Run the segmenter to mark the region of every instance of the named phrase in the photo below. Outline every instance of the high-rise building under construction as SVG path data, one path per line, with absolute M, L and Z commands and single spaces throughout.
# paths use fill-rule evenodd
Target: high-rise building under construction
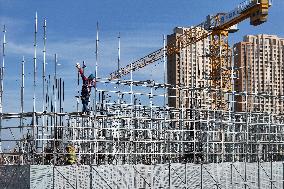
M 235 88 L 237 92 L 245 92 L 244 95 L 236 96 L 236 111 L 268 112 L 278 114 L 283 112 L 283 101 L 284 69 L 284 39 L 273 35 L 259 34 L 261 35 L 249 35 L 245 36 L 243 42 L 240 42 L 234 45 L 235 61 L 235 65 L 238 69 L 238 77 L 235 83 Z
M 208 53 L 209 55 L 209 40 L 210 39 L 206 38 L 202 40 L 181 49 L 179 53 L 173 53 L 167 56 L 167 75 L 168 83 L 172 85 L 172 89 L 168 89 L 168 103 L 169 107 L 182 108 L 205 107 L 209 106 L 209 95 L 205 92 L 204 87 L 209 86 L 209 81 L 208 79 L 210 71 L 209 60 Z M 167 36 L 167 46 L 175 46 L 177 47 L 181 44 L 178 44 L 178 38 L 192 28 L 176 27 L 173 34 Z M 204 30 L 200 28 L 200 31 Z

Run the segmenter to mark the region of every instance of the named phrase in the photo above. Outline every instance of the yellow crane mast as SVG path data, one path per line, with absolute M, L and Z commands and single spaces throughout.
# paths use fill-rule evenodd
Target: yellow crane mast
M 210 55 L 209 53 L 211 68 L 211 74 L 210 74 L 213 104 L 212 104 L 214 109 L 226 109 L 226 103 L 224 100 L 223 92 L 231 91 L 231 69 L 230 71 L 232 53 L 228 43 L 228 34 L 231 27 L 249 18 L 251 25 L 257 26 L 267 21 L 268 14 L 268 10 L 271 5 L 271 0 L 246 0 L 240 4 L 234 9 L 227 13 L 219 13 L 214 16 L 207 16 L 206 21 L 184 32 L 184 34 L 180 35 L 174 43 L 170 43 L 165 47 L 167 56 L 174 54 L 179 55 L 182 49 L 203 39 L 209 37 L 210 39 Z M 110 74 L 110 80 L 117 79 L 134 71 L 138 70 L 163 58 L 164 48 L 160 48 L 144 57 Z

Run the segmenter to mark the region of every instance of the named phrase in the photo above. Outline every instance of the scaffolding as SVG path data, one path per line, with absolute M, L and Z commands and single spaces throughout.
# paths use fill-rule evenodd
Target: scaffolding
M 266 112 L 252 112 L 247 108 L 242 112 L 236 112 L 234 108 L 234 97 L 239 96 L 245 99 L 244 103 L 248 105 L 248 99 L 257 98 L 284 100 L 282 96 L 251 93 L 244 91 L 222 91 L 222 95 L 228 97 L 224 104 L 230 104 L 230 109 L 213 109 L 209 106 L 203 106 L 201 96 L 209 97 L 205 101 L 214 102 L 210 97 L 218 95 L 220 91 L 210 85 L 201 87 L 182 85 L 172 85 L 166 83 L 166 63 L 165 40 L 164 36 L 163 61 L 163 72 L 164 82 L 160 83 L 153 80 L 138 81 L 133 80 L 131 68 L 131 78 L 127 80 L 117 79 L 111 80 L 98 76 L 98 51 L 96 50 L 96 85 L 93 102 L 89 104 L 92 110 L 87 114 L 79 110 L 80 104 L 78 95 L 76 110 L 69 112 L 64 112 L 64 80 L 57 76 L 56 68 L 57 62 L 57 54 L 54 58 L 55 69 L 54 78 L 47 76 L 44 69 L 42 73 L 43 87 L 43 98 L 42 111 L 36 111 L 35 105 L 36 93 L 33 94 L 33 110 L 29 112 L 24 112 L 25 66 L 25 59 L 22 60 L 21 111 L 17 113 L 10 113 L 0 112 L 0 130 L 1 146 L 0 165 L 50 166 L 54 176 L 57 169 L 65 169 L 67 152 L 65 148 L 69 145 L 74 146 L 78 164 L 87 166 L 87 174 L 97 165 L 100 169 L 96 173 L 102 178 L 102 169 L 118 166 L 128 165 L 128 169 L 139 174 L 142 170 L 150 168 L 160 173 L 167 170 L 169 180 L 165 183 L 171 188 L 171 175 L 180 170 L 182 176 L 192 176 L 190 172 L 199 169 L 198 175 L 199 182 L 195 185 L 203 189 L 205 182 L 202 175 L 208 173 L 207 178 L 213 178 L 216 188 L 222 188 L 224 182 L 236 185 L 233 176 L 239 175 L 241 179 L 237 182 L 246 188 L 250 183 L 258 183 L 258 188 L 273 187 L 276 183 L 275 178 L 283 174 L 283 169 L 279 170 L 284 157 L 284 119 L 283 115 Z M 221 179 L 222 175 L 214 171 L 219 164 L 226 167 L 228 178 L 226 182 Z M 168 107 L 167 98 L 178 98 L 181 104 L 180 108 Z M 3 53 L 3 63 L 1 70 L 1 109 L 2 107 L 5 53 Z M 153 172 L 152 176 L 143 177 L 148 188 L 154 187 Z M 184 106 L 184 93 L 191 93 L 190 105 Z M 231 82 L 235 79 L 235 69 L 228 61 L 228 67 L 232 67 L 230 77 Z M 167 90 L 179 90 L 179 96 L 169 96 Z M 35 36 L 34 75 L 36 75 L 36 40 Z M 257 172 L 249 172 L 251 165 L 260 175 L 251 177 Z M 260 180 L 267 177 L 265 187 L 260 184 Z M 160 163 L 168 169 L 160 168 L 154 169 Z M 146 166 L 137 172 L 136 165 Z M 182 185 L 189 185 L 189 180 L 185 178 Z M 120 64 L 120 46 L 119 48 L 118 71 Z M 36 76 L 34 76 L 34 90 L 36 86 Z M 205 167 L 215 166 L 211 171 Z M 96 45 L 98 48 L 98 31 L 97 33 Z M 3 52 L 5 47 L 6 41 L 3 41 Z M 183 172 L 179 166 L 185 166 Z M 46 21 L 44 21 L 44 31 L 46 27 Z M 188 61 L 186 58 L 180 61 Z M 46 38 L 44 33 L 44 44 Z M 215 179 L 217 174 L 219 180 Z M 206 59 L 205 55 L 201 59 Z M 176 168 L 171 168 L 173 164 Z M 275 174 L 274 169 L 278 169 Z
M 1 113 L 1 137 L 2 147 L 7 143 L 14 147 L 1 152 L 2 164 L 21 164 L 42 165 L 47 164 L 60 165 L 64 164 L 65 147 L 69 144 L 76 146 L 76 153 L 81 164 L 160 164 L 170 162 L 181 163 L 185 162 L 200 163 L 208 163 L 231 162 L 239 161 L 244 162 L 271 161 L 281 161 L 284 155 L 283 146 L 283 116 L 264 112 L 241 112 L 195 108 L 173 108 L 155 105 L 164 101 L 165 97 L 164 88 L 170 86 L 152 81 L 141 81 L 123 80 L 112 81 L 97 79 L 97 83 L 103 83 L 106 89 L 96 89 L 98 98 L 96 102 L 96 110 L 91 111 L 89 115 L 79 111 L 66 113 L 62 111 L 45 112 Z M 109 86 L 116 86 L 119 82 L 119 91 L 108 90 Z M 123 91 L 126 87 L 129 91 Z M 137 90 L 133 89 L 135 85 Z

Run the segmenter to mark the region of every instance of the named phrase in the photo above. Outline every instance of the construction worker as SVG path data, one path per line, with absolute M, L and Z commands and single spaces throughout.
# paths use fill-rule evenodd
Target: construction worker
M 66 164 L 68 165 L 72 165 L 76 163 L 77 161 L 76 152 L 75 147 L 71 145 L 67 145 L 66 149 L 67 153 L 66 158 Z
M 93 74 L 90 74 L 88 78 L 84 75 L 84 72 L 79 63 L 77 63 L 76 66 L 81 76 L 83 83 L 81 92 L 82 108 L 82 112 L 89 112 L 88 103 L 89 105 L 89 100 L 91 92 L 91 88 L 96 86 L 96 82 L 95 78 Z

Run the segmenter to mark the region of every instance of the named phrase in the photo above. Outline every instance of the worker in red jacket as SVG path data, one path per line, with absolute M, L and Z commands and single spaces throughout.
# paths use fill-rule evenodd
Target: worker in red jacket
M 79 63 L 77 63 L 76 66 L 81 76 L 83 83 L 81 92 L 82 108 L 82 112 L 89 112 L 88 103 L 89 105 L 89 100 L 91 92 L 91 88 L 96 86 L 96 81 L 94 75 L 92 74 L 89 75 L 88 78 L 84 75 L 83 69 L 81 67 Z

